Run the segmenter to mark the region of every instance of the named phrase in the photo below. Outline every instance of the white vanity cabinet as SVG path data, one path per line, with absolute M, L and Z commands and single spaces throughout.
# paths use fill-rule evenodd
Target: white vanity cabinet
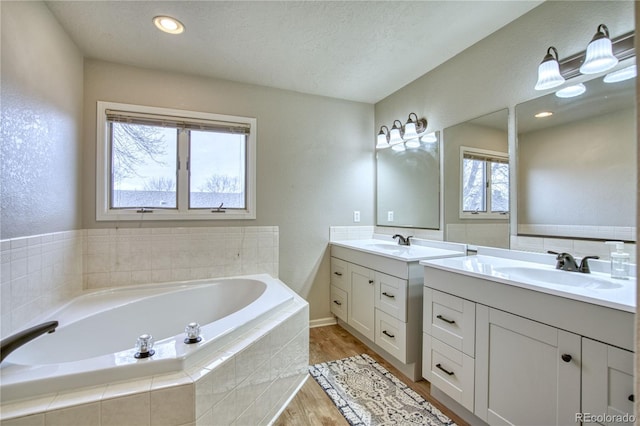
M 491 425 L 574 425 L 576 413 L 580 413 L 581 336 L 485 306 L 479 305 L 477 309 L 476 391 L 475 414 Z
M 587 338 L 582 338 L 582 412 L 597 415 L 606 415 L 610 417 L 599 419 L 603 425 L 630 424 L 627 413 L 633 413 L 635 396 L 633 375 L 634 369 L 634 353 Z
M 347 321 L 350 325 L 369 339 L 373 341 L 375 334 L 375 306 L 376 286 L 375 271 L 355 264 L 348 264 L 348 274 L 351 285 L 351 295 L 349 298 Z
M 634 313 L 628 309 L 620 309 L 538 291 L 498 281 L 472 271 L 491 271 L 490 267 L 476 265 L 462 272 L 437 267 L 443 265 L 450 267 L 455 259 L 424 263 L 423 377 L 432 383 L 431 393 L 473 425 L 484 422 L 493 425 L 580 425 L 579 414 L 605 417 L 602 424 L 612 424 L 633 414 Z

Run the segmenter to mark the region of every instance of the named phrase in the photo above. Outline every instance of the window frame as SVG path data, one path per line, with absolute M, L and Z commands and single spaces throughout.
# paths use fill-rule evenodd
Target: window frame
M 97 101 L 96 141 L 96 221 L 178 220 L 249 220 L 256 219 L 256 145 L 257 123 L 256 118 L 225 115 L 185 110 L 109 102 Z M 133 113 L 162 115 L 189 120 L 202 120 L 243 124 L 249 126 L 249 132 L 246 139 L 245 164 L 245 178 L 246 204 L 244 209 L 228 209 L 222 208 L 220 212 L 215 208 L 189 208 L 189 182 L 187 166 L 190 153 L 184 153 L 179 142 L 178 149 L 178 179 L 176 183 L 177 209 L 146 209 L 153 211 L 140 212 L 140 208 L 120 208 L 114 209 L 110 207 L 110 154 L 111 150 L 107 114 L 107 109 Z
M 471 147 L 461 146 L 460 151 L 459 194 L 460 192 L 459 203 L 459 219 L 472 219 L 509 220 L 510 210 L 503 212 L 499 212 L 491 211 L 491 203 L 492 199 L 491 194 L 491 164 L 497 163 L 489 159 L 496 158 L 505 161 L 499 161 L 510 166 L 508 153 L 483 149 Z M 464 198 L 464 166 L 465 154 L 475 155 L 484 159 L 485 174 L 484 187 L 487 211 L 472 212 L 463 210 Z M 511 185 L 510 173 L 509 175 L 509 186 Z

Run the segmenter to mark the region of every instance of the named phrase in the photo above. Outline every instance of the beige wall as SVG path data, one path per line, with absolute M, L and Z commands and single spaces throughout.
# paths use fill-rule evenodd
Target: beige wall
M 636 144 L 635 113 L 633 108 L 545 129 L 518 135 L 518 223 L 524 224 L 580 225 L 620 226 L 629 227 L 635 226 Z
M 44 3 L 1 1 L 1 89 L 2 139 L 0 159 L 1 204 L 0 235 L 1 239 L 45 233 L 78 229 L 81 225 L 80 131 L 81 127 L 83 59 L 78 49 L 60 26 Z
M 374 168 L 373 153 L 373 105 L 351 102 L 232 82 L 157 71 L 87 59 L 85 63 L 84 86 L 84 183 L 83 228 L 194 226 L 279 226 L 280 250 L 280 278 L 309 301 L 311 320 L 329 317 L 329 273 L 327 245 L 330 225 L 352 225 L 353 210 L 361 211 L 362 225 L 371 225 L 373 221 Z M 225 222 L 201 221 L 184 222 L 151 221 L 127 223 L 95 222 L 95 184 L 96 104 L 100 100 L 253 117 L 257 118 L 257 220 Z

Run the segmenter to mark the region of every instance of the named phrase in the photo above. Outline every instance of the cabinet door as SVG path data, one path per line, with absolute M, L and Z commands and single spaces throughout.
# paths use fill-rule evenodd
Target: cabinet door
M 576 413 L 580 413 L 580 390 L 581 344 L 580 336 L 498 310 L 478 305 L 477 312 L 475 410 L 475 414 L 491 425 L 562 425 L 575 424 Z
M 366 337 L 373 341 L 375 337 L 374 304 L 375 306 L 375 273 L 371 270 L 351 263 L 348 268 L 351 285 L 351 293 L 348 298 L 348 324 L 361 333 Z
M 583 359 L 582 374 L 582 412 L 597 416 L 603 416 L 604 425 L 629 424 L 633 422 L 617 422 L 617 420 L 624 420 L 634 413 L 633 368 L 634 353 L 583 337 L 582 342 Z M 608 417 L 604 418 L 605 413 Z

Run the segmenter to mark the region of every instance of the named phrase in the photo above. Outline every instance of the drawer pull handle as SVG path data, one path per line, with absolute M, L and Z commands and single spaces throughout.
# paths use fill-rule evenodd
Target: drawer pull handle
M 334 272 L 334 274 L 338 276 L 342 276 L 343 274 L 340 272 Z
M 571 362 L 572 358 L 572 356 L 568 354 L 562 354 L 561 357 L 563 361 L 567 363 Z
M 455 322 L 455 320 L 450 320 L 446 318 L 441 315 L 437 315 L 437 318 L 449 324 L 454 324 Z
M 343 305 L 342 304 L 342 303 L 336 300 L 334 300 L 333 303 L 339 306 Z
M 634 402 L 635 398 L 634 399 L 634 394 L 630 394 L 632 395 L 629 395 L 628 400 L 632 402 Z
M 440 363 L 436 364 L 436 367 L 444 372 L 450 376 L 455 374 L 454 373 L 453 371 L 449 371 L 442 367 Z
M 368 282 L 370 283 L 368 284 L 373 284 L 374 282 L 375 281 L 370 279 Z
M 395 335 L 389 333 L 385 330 L 383 330 L 382 333 L 391 338 L 395 338 Z
M 389 294 L 385 292 L 382 293 L 382 294 L 387 297 L 391 298 L 395 298 L 395 296 L 391 294 Z

